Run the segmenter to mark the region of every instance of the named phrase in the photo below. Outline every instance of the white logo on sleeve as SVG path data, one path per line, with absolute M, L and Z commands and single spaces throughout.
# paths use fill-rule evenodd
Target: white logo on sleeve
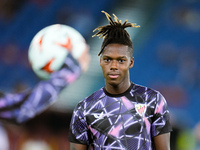
M 103 119 L 105 115 L 104 114 L 103 112 L 99 113 L 93 113 L 94 117 L 97 119 Z

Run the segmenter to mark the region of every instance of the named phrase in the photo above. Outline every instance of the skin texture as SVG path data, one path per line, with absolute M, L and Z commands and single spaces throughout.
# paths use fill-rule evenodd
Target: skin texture
M 100 65 L 102 69 L 103 75 L 105 79 L 105 87 L 107 91 L 108 92 L 112 94 L 120 94 L 126 91 L 130 86 L 131 85 L 129 73 L 129 69 L 133 67 L 134 62 L 134 58 L 130 55 L 129 48 L 128 46 L 120 44 L 110 44 L 105 47 L 105 48 L 101 56 L 100 57 Z M 170 150 L 170 133 L 166 133 L 166 134 L 159 135 L 153 138 L 156 149 L 157 150 Z M 70 150 L 86 150 L 89 148 L 85 145 L 83 145 L 74 143 L 70 143 Z
M 87 145 L 78 144 L 74 143 L 70 143 L 70 150 L 87 150 L 88 149 Z
M 154 142 L 156 150 L 170 150 L 170 133 L 165 133 L 167 134 L 162 134 L 157 136 L 153 138 L 154 140 Z
M 112 94 L 120 94 L 124 92 L 129 88 L 131 83 L 130 80 L 129 73 L 129 69 L 133 67 L 134 62 L 134 58 L 130 56 L 129 47 L 125 45 L 119 44 L 110 44 L 106 46 L 100 58 L 100 65 L 102 69 L 105 80 L 105 87 L 108 92 Z

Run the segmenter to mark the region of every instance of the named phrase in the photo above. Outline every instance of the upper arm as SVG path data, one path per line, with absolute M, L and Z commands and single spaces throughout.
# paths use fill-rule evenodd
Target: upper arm
M 72 143 L 70 141 L 70 150 L 87 150 L 88 146 L 87 148 L 87 145 L 80 144 Z
M 170 150 L 170 133 L 167 133 L 163 134 L 153 137 L 154 141 L 154 143 L 156 150 Z

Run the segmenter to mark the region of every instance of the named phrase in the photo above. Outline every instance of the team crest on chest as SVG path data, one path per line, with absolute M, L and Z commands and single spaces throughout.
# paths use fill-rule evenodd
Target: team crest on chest
M 135 104 L 135 109 L 136 111 L 140 116 L 144 116 L 145 113 L 147 108 L 146 104 Z

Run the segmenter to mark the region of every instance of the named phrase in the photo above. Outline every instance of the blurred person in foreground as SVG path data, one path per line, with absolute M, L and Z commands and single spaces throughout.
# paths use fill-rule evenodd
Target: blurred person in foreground
M 87 46 L 87 49 L 83 52 L 81 57 L 77 60 L 73 58 L 73 57 L 69 52 L 68 54 L 63 65 L 59 71 L 53 72 L 48 80 L 41 80 L 34 88 L 30 90 L 26 90 L 20 93 L 6 93 L 0 92 L 0 120 L 5 120 L 10 121 L 16 123 L 22 123 L 34 117 L 45 110 L 56 101 L 60 92 L 70 84 L 72 83 L 80 77 L 81 73 L 86 71 L 89 65 L 90 58 L 89 51 L 89 46 Z
M 72 150 L 85 150 L 89 148 L 97 150 L 102 149 L 124 149 L 131 150 L 135 149 L 148 150 L 170 150 L 170 133 L 172 130 L 170 123 L 170 116 L 165 98 L 156 90 L 133 83 L 130 79 L 129 71 L 133 66 L 134 62 L 133 53 L 133 45 L 129 33 L 124 29 L 128 27 L 140 27 L 135 24 L 125 22 L 122 24 L 114 14 L 114 21 L 109 14 L 103 11 L 105 14 L 110 24 L 96 28 L 94 31 L 99 30 L 94 36 L 99 36 L 104 38 L 99 54 L 100 58 L 100 65 L 102 68 L 103 75 L 105 79 L 105 86 L 84 99 L 85 100 L 80 101 L 74 110 L 71 121 L 69 134 L 70 148 Z
M 10 93 L 0 92 L 0 120 L 5 120 L 14 123 L 20 124 L 25 122 L 29 120 L 44 111 L 56 101 L 60 92 L 70 84 L 71 84 L 79 78 L 81 74 L 88 70 L 89 62 L 90 62 L 89 45 L 87 48 L 82 54 L 78 60 L 74 59 L 70 53 L 67 55 L 64 63 L 60 70 L 53 72 L 48 80 L 43 80 L 38 83 L 33 89 L 28 89 L 20 93 Z M 6 132 L 4 128 L 0 126 L 0 150 L 9 150 L 9 139 Z

